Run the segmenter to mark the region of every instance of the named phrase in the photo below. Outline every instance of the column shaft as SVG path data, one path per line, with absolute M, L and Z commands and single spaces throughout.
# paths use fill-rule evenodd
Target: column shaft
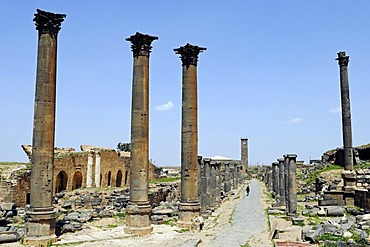
M 24 244 L 29 245 L 49 245 L 56 239 L 55 234 L 55 214 L 53 209 L 52 200 L 54 157 L 54 148 L 55 128 L 56 82 L 57 54 L 57 38 L 61 23 L 64 21 L 65 15 L 58 14 L 37 10 L 34 20 L 38 31 L 38 44 L 37 67 L 35 96 L 34 115 L 33 136 L 32 147 L 30 193 L 30 211 L 26 212 L 27 216 L 25 240 Z
M 89 188 L 93 187 L 92 186 L 92 174 L 93 158 L 93 153 L 91 152 L 88 153 L 87 170 L 86 187 Z
M 287 156 L 288 160 L 289 172 L 289 176 L 288 199 L 288 205 L 289 203 L 288 211 L 288 215 L 296 215 L 297 213 L 297 183 L 296 178 L 297 180 L 296 173 L 296 168 L 297 170 L 296 161 L 296 157 L 298 157 L 294 154 L 288 154 Z
M 351 114 L 350 103 L 349 83 L 348 74 L 348 70 L 349 56 L 346 56 L 345 52 L 339 52 L 337 60 L 339 64 L 340 70 L 340 80 L 341 98 L 342 120 L 343 141 L 344 151 L 344 166 L 345 170 L 353 170 L 353 161 L 352 138 Z
M 131 126 L 131 156 L 130 179 L 130 202 L 126 209 L 127 211 L 126 221 L 127 225 L 125 232 L 132 234 L 144 235 L 151 233 L 153 228 L 151 224 L 151 207 L 148 201 L 148 180 L 149 158 L 149 57 L 151 50 L 151 44 L 157 37 L 137 33 L 125 39 L 133 44 L 131 46 L 133 53 L 133 68 L 132 91 Z
M 95 152 L 95 180 L 94 178 L 95 186 L 96 188 L 100 188 L 100 183 L 101 183 L 100 179 L 101 169 L 100 165 L 101 163 L 100 152 Z
M 279 165 L 279 205 L 285 205 L 285 183 L 284 160 L 283 158 L 279 158 L 278 160 L 279 164 L 278 167 Z

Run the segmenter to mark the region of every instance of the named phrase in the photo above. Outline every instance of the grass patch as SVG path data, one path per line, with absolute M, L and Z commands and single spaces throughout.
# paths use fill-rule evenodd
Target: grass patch
M 239 246 L 241 247 L 250 247 L 249 243 L 248 242 L 242 245 Z
M 177 231 L 175 232 L 182 233 L 190 231 L 190 229 L 188 228 L 182 228 L 178 230 L 174 230 Z
M 305 183 L 309 185 L 309 184 L 313 184 L 315 181 L 316 177 L 319 177 L 322 172 L 324 172 L 332 170 L 337 170 L 344 169 L 343 167 L 336 165 L 328 165 L 330 166 L 326 166 L 321 169 L 315 171 L 308 174 L 309 175 L 307 179 L 306 178 Z
M 148 182 L 151 184 L 158 183 L 172 182 L 180 180 L 182 178 L 179 176 L 175 177 L 173 177 L 159 178 Z
M 115 224 L 108 224 L 108 226 L 106 226 L 110 229 L 115 228 L 118 226 Z
M 171 227 L 176 225 L 176 222 L 179 220 L 177 218 L 174 218 L 167 220 L 163 222 L 163 224 L 171 226 Z

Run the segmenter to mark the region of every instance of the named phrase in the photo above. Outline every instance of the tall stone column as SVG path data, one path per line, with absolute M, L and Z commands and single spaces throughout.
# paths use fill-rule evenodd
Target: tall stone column
M 86 186 L 87 188 L 91 188 L 92 186 L 92 175 L 93 159 L 93 152 L 89 152 L 88 154 L 87 167 L 87 171 Z
M 341 98 L 342 120 L 343 139 L 344 153 L 344 170 L 353 170 L 353 161 L 352 138 L 351 115 L 350 102 L 349 83 L 348 74 L 348 70 L 349 56 L 346 56 L 346 52 L 339 52 L 337 60 L 339 65 L 340 71 L 340 80 Z
M 130 201 L 127 207 L 126 221 L 127 225 L 125 229 L 126 233 L 141 235 L 150 234 L 153 228 L 151 224 L 151 207 L 148 200 L 148 179 L 149 157 L 149 58 L 152 46 L 150 44 L 159 38 L 136 32 L 136 33 L 125 40 L 131 42 L 131 47 L 133 54 L 133 69 L 132 92 L 131 130 L 131 157 L 132 161 L 130 171 Z
M 244 176 L 244 172 L 248 172 L 248 138 L 241 138 L 241 164 L 243 168 L 243 174 Z
M 273 183 L 273 190 L 275 198 L 276 199 L 278 200 L 279 196 L 279 163 L 277 162 L 273 162 L 272 165 L 272 173 L 273 179 L 272 177 Z
M 95 151 L 95 175 L 94 180 L 95 186 L 96 188 L 100 188 L 101 180 L 100 182 L 101 166 L 100 168 L 101 164 L 101 160 L 100 153 L 99 151 Z
M 227 163 L 225 163 L 225 171 L 224 176 L 225 174 L 224 188 L 225 194 L 226 194 L 231 191 L 230 173 L 230 171 L 229 165 L 230 165 L 227 161 Z
M 234 188 L 235 190 L 238 186 L 238 168 L 237 164 L 234 164 L 233 177 L 233 182 Z
M 204 166 L 205 171 L 206 183 L 206 199 L 205 197 L 206 202 L 205 204 L 207 208 L 209 208 L 211 204 L 210 202 L 211 194 L 211 168 L 210 164 L 211 160 L 208 158 L 204 158 L 204 162 L 205 168 Z
M 197 116 L 198 112 L 197 89 L 197 63 L 199 53 L 207 49 L 189 44 L 173 50 L 180 55 L 182 63 L 182 122 L 181 145 L 181 198 L 179 206 L 179 217 L 178 226 L 183 227 L 193 227 L 194 224 L 192 220 L 195 217 L 199 216 L 200 205 L 198 199 L 198 185 L 197 187 L 198 171 L 197 157 L 198 153 L 198 122 Z
M 285 198 L 285 203 L 287 211 L 288 213 L 289 211 L 289 178 L 289 160 L 287 155 L 283 155 L 284 161 L 284 180 Z
M 34 112 L 33 138 L 32 147 L 30 193 L 30 209 L 27 213 L 26 221 L 25 242 L 26 245 L 49 245 L 56 240 L 55 231 L 55 214 L 52 203 L 53 174 L 54 162 L 55 115 L 56 95 L 57 44 L 58 34 L 61 28 L 61 24 L 67 15 L 47 12 L 37 9 L 34 19 L 38 33 L 38 46 L 37 65 L 36 86 Z
M 216 176 L 215 181 L 216 184 L 215 189 L 215 199 L 217 206 L 221 201 L 221 172 L 220 174 L 221 163 L 217 162 L 215 165 L 216 174 L 214 175 Z
M 286 156 L 287 158 L 287 162 L 289 167 L 289 171 L 288 180 L 289 181 L 288 186 L 288 215 L 292 215 L 293 216 L 297 214 L 297 183 L 296 170 L 297 168 L 296 163 L 296 159 L 297 155 L 295 154 L 288 154 Z
M 277 160 L 279 164 L 278 166 L 279 168 L 279 206 L 285 205 L 285 181 L 284 162 L 284 158 L 280 158 Z
M 215 198 L 216 192 L 216 165 L 214 161 L 211 161 L 210 166 L 211 171 L 210 186 L 211 195 L 210 200 L 210 204 L 211 208 L 214 208 L 216 200 Z
M 200 182 L 200 186 L 201 202 L 201 207 L 200 211 L 202 215 L 204 215 L 207 209 L 207 183 L 206 170 L 206 166 L 204 161 L 202 158 L 201 163 L 201 167 Z

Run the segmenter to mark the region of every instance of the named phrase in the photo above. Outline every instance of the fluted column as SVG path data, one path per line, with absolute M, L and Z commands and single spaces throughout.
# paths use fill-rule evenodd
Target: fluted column
M 131 157 L 132 161 L 130 169 L 130 201 L 127 207 L 127 213 L 126 220 L 127 226 L 125 232 L 133 234 L 145 235 L 152 232 L 151 217 L 151 207 L 148 201 L 148 179 L 149 157 L 149 58 L 152 46 L 151 45 L 153 41 L 159 38 L 136 32 L 136 33 L 125 40 L 131 42 L 131 47 L 133 54 L 133 69 L 132 92 L 131 132 Z
M 198 112 L 197 89 L 197 65 L 199 53 L 207 49 L 193 45 L 187 44 L 174 50 L 176 54 L 179 54 L 182 62 L 182 122 L 181 145 L 181 197 L 179 207 L 179 217 L 178 226 L 183 227 L 193 227 L 194 225 L 193 218 L 199 216 L 200 205 L 198 199 L 198 189 L 197 185 L 198 173 L 198 166 L 197 162 L 198 150 L 198 121 L 197 116 Z
M 57 58 L 57 42 L 58 34 L 61 28 L 61 24 L 67 15 L 47 12 L 37 9 L 34 19 L 38 33 L 38 46 L 37 65 L 36 86 L 34 112 L 33 141 L 32 146 L 30 194 L 30 209 L 27 213 L 25 240 L 25 245 L 37 245 L 41 244 L 46 245 L 50 244 L 56 239 L 55 232 L 55 215 L 52 203 L 53 173 L 54 163 L 55 114 L 56 104 L 56 80 Z
M 284 158 L 280 158 L 278 159 L 279 167 L 279 205 L 285 205 L 285 181 L 284 162 Z
M 205 201 L 206 195 L 206 184 L 205 169 L 204 160 L 203 162 L 202 156 L 198 156 L 198 160 L 199 172 L 198 177 L 199 175 L 198 185 L 198 189 L 199 199 L 201 210 L 200 208 L 201 213 L 205 212 L 206 210 L 206 199 Z
M 337 60 L 339 65 L 340 71 L 340 80 L 341 98 L 342 120 L 343 141 L 344 151 L 344 170 L 353 170 L 353 161 L 352 138 L 351 115 L 350 102 L 349 83 L 348 74 L 348 70 L 349 56 L 346 56 L 346 52 L 339 52 Z
M 295 154 L 287 154 L 286 157 L 287 157 L 288 169 L 289 170 L 288 179 L 289 183 L 288 184 L 288 215 L 296 215 L 297 213 L 297 183 L 296 178 L 297 180 L 296 174 L 296 170 L 297 168 L 296 163 L 296 159 L 297 155 Z
M 210 200 L 210 204 L 211 208 L 214 208 L 216 201 L 216 168 L 216 163 L 213 161 L 211 161 L 210 166 L 211 172 L 210 185 L 211 195 Z

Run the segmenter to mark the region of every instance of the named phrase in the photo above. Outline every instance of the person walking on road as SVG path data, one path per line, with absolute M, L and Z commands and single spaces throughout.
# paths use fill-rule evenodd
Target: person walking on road
M 250 187 L 248 183 L 246 187 L 247 196 L 248 196 L 250 192 Z

